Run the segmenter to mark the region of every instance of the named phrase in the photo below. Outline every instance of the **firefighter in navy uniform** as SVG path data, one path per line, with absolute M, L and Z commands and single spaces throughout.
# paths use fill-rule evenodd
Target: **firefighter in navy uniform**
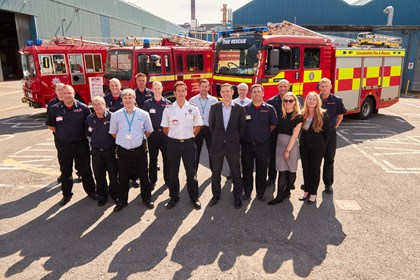
M 121 84 L 119 80 L 115 78 L 112 78 L 109 83 L 109 87 L 111 92 L 107 94 L 104 98 L 106 105 L 106 106 L 111 113 L 115 112 L 120 109 L 124 107 L 123 104 L 121 96 Z
M 342 122 L 344 114 L 346 111 L 343 102 L 341 98 L 331 93 L 332 86 L 331 81 L 327 78 L 322 78 L 319 83 L 320 95 L 322 102 L 322 108 L 327 110 L 328 115 L 330 123 L 330 131 L 326 145 L 325 150 L 324 156 L 323 171 L 323 180 L 325 187 L 325 192 L 329 194 L 333 194 L 334 172 L 334 160 L 336 151 L 337 141 L 337 137 L 336 130 Z
M 144 102 L 149 99 L 153 96 L 153 91 L 147 88 L 146 86 L 147 80 L 147 76 L 143 73 L 138 73 L 136 76 L 136 81 L 137 87 L 135 90 L 137 107 L 144 109 Z
M 156 185 L 157 179 L 157 174 L 158 170 L 157 168 L 159 149 L 162 155 L 163 161 L 163 171 L 165 184 L 168 185 L 169 179 L 169 169 L 167 159 L 167 149 L 168 139 L 167 135 L 163 132 L 163 128 L 161 126 L 162 117 L 164 109 L 172 103 L 169 100 L 163 97 L 162 96 L 163 87 L 161 82 L 155 81 L 152 86 L 154 96 L 146 101 L 144 104 L 144 110 L 149 112 L 150 117 L 152 122 L 153 130 L 154 130 L 148 139 L 149 156 L 150 160 L 149 165 L 149 177 L 152 188 Z
M 83 188 L 88 195 L 95 200 L 98 200 L 98 195 L 95 190 L 95 183 L 92 174 L 90 163 L 90 157 L 89 146 L 85 131 L 85 122 L 86 118 L 90 113 L 89 108 L 84 104 L 74 99 L 75 93 L 73 87 L 67 85 L 62 88 L 63 101 L 51 107 L 48 112 L 46 123 L 49 129 L 55 133 L 55 142 L 58 152 L 58 159 L 60 167 L 62 182 L 61 186 L 63 195 L 60 205 L 62 206 L 68 203 L 71 199 L 72 195 L 73 180 L 72 176 L 73 168 L 73 160 L 79 166 L 82 179 Z
M 92 114 L 87 117 L 86 122 L 87 134 L 90 138 L 92 161 L 92 166 L 96 182 L 97 190 L 99 197 L 98 206 L 102 206 L 106 204 L 109 195 L 117 204 L 118 192 L 118 164 L 115 155 L 115 149 L 116 147 L 115 140 L 109 133 L 111 114 L 113 114 L 106 109 L 105 101 L 103 97 L 98 96 L 93 98 L 92 103 L 94 111 Z M 108 188 L 108 184 L 106 176 L 108 172 L 109 184 L 109 191 Z
M 278 122 L 275 109 L 270 105 L 264 102 L 263 103 L 264 89 L 260 84 L 255 84 L 250 88 L 252 103 L 244 107 L 246 123 L 245 131 L 241 140 L 241 152 L 242 170 L 243 174 L 242 179 L 244 192 L 243 199 L 249 201 L 253 187 L 253 176 L 254 162 L 255 160 L 256 172 L 256 186 L 257 198 L 261 201 L 265 200 L 264 195 L 266 188 L 266 181 L 267 171 L 270 149 L 270 140 L 271 132 L 275 129 Z

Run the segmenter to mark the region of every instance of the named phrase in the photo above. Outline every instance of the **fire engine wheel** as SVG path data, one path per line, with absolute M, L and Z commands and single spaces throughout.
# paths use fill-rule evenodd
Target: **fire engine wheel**
M 371 98 L 366 98 L 362 104 L 361 109 L 359 113 L 359 119 L 364 120 L 368 119 L 372 114 L 374 109 L 373 106 L 373 102 Z

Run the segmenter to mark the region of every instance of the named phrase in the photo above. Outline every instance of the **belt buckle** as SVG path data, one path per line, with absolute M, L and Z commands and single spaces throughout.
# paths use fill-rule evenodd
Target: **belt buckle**
M 179 139 L 180 143 L 184 143 L 185 141 L 185 139 L 180 139 L 180 141 Z

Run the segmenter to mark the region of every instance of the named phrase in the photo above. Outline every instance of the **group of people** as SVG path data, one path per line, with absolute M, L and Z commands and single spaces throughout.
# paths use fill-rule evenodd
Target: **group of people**
M 278 94 L 264 103 L 264 88 L 259 84 L 253 84 L 249 90 L 245 82 L 237 86 L 238 98 L 233 99 L 234 91 L 233 86 L 227 83 L 220 86 L 221 101 L 209 94 L 210 84 L 205 78 L 199 82 L 199 94 L 187 100 L 187 85 L 180 80 L 174 84 L 175 103 L 162 96 L 163 87 L 159 81 L 153 82 L 152 90 L 146 88 L 147 78 L 142 72 L 136 75 L 137 88 L 121 90 L 119 79 L 111 79 L 109 85 L 111 92 L 104 97 L 98 96 L 92 99 L 93 112 L 84 104 L 76 100 L 74 90 L 70 85 L 56 84 L 57 97 L 48 104 L 46 125 L 53 132 L 61 174 L 62 198 L 59 205 L 65 205 L 71 200 L 73 183 L 73 160 L 80 175 L 85 192 L 101 206 L 105 205 L 109 196 L 115 203 L 114 213 L 120 211 L 128 204 L 130 179 L 140 186 L 143 203 L 150 209 L 154 208 L 151 193 L 158 180 L 158 156 L 161 151 L 163 164 L 163 179 L 169 190 L 170 199 L 164 206 L 170 210 L 179 202 L 180 185 L 179 178 L 180 160 L 184 164 L 187 188 L 190 200 L 195 209 L 201 209 L 197 177 L 202 147 L 205 140 L 208 152 L 213 195 L 209 203 L 210 207 L 216 205 L 221 197 L 221 174 L 225 157 L 228 163 L 233 186 L 233 206 L 241 209 L 243 200 L 250 200 L 254 187 L 253 170 L 256 166 L 255 186 L 256 196 L 260 201 L 265 201 L 265 188 L 277 180 L 277 196 L 267 204 L 274 205 L 289 197 L 294 186 L 299 157 L 302 162 L 304 182 L 304 194 L 299 198 L 315 204 L 320 177 L 321 162 L 324 157 L 323 179 L 327 193 L 332 193 L 334 159 L 336 147 L 336 129 L 340 124 L 345 110 L 342 100 L 331 93 L 331 81 L 325 78 L 319 82 L 320 94 L 310 91 L 301 110 L 297 97 L 290 90 L 290 84 L 286 79 L 278 82 Z

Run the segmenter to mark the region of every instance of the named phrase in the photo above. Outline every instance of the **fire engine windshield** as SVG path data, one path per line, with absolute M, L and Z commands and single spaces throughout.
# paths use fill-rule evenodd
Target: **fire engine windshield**
M 27 78 L 28 77 L 35 77 L 36 74 L 35 69 L 36 69 L 35 67 L 34 58 L 32 54 L 22 54 L 21 56 L 22 68 L 23 72 L 23 76 Z
M 261 44 L 261 39 L 258 37 L 229 37 L 227 38 L 223 38 L 218 41 L 216 49 L 216 55 L 215 74 L 249 76 L 255 75 L 256 73 L 259 62 L 258 55 Z
M 120 80 L 130 80 L 132 75 L 132 54 L 130 51 L 118 50 L 109 50 L 106 62 L 106 66 L 105 77 L 108 78 L 116 78 Z

